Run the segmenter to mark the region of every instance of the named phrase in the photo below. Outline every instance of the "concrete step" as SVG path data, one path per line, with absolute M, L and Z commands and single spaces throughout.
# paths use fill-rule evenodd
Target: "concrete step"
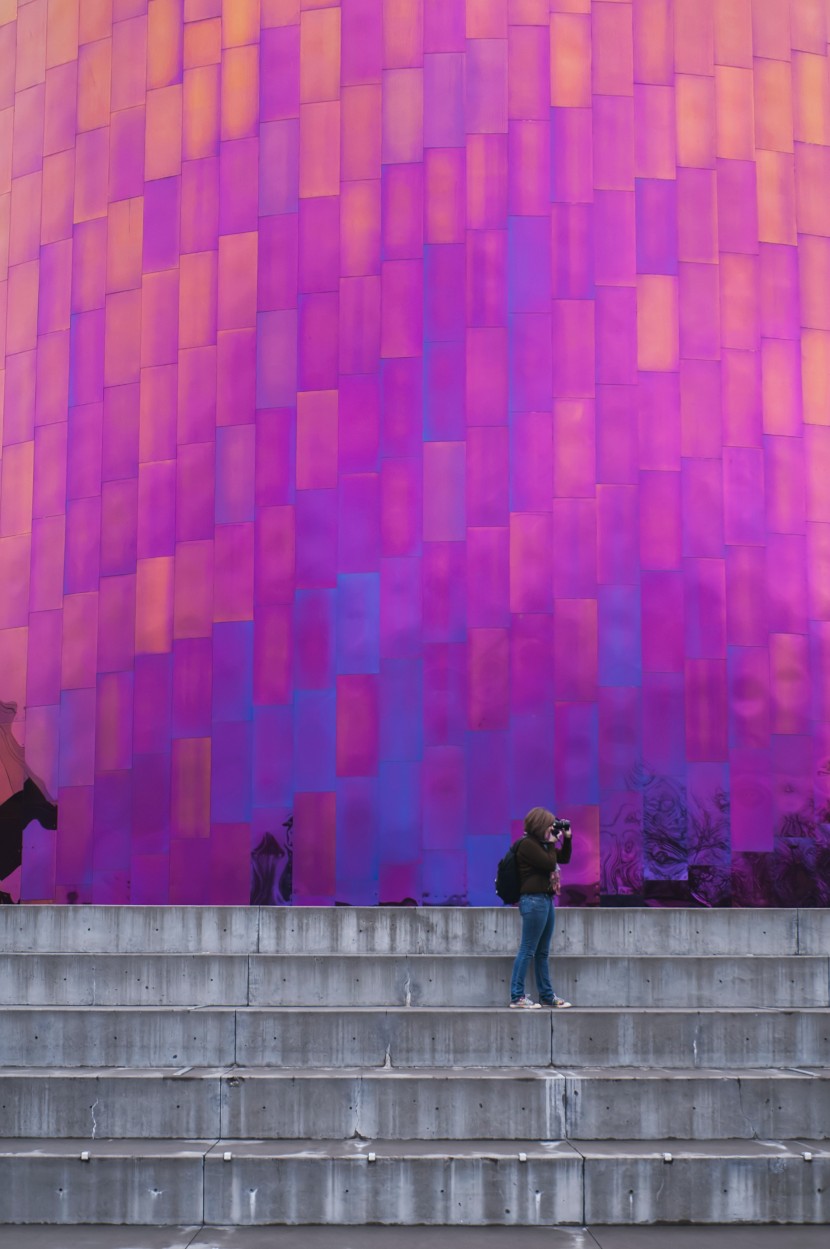
M 205 1006 L 392 1006 L 479 1007 L 507 1005 L 513 957 L 490 955 L 223 955 L 54 953 L 0 955 L 0 1005 Z M 582 1007 L 705 1007 L 725 1000 L 734 1007 L 830 1007 L 830 959 L 825 956 L 556 956 L 551 969 L 557 992 Z
M 506 953 L 514 951 L 521 922 L 516 908 L 498 906 L 479 908 L 288 907 L 284 908 L 219 907 L 21 906 L 0 908 L 0 949 L 9 952 L 55 952 L 73 950 L 107 953 L 350 953 L 447 954 Z M 686 908 L 561 908 L 557 910 L 554 950 L 559 954 L 754 955 L 825 954 L 830 947 L 830 910 L 713 910 Z
M 693 1068 L 738 1068 L 823 1067 L 830 1052 L 830 1009 L 781 1010 L 713 1008 L 702 1010 L 576 1008 L 565 1011 L 513 1011 L 505 1009 L 347 1008 L 88 1008 L 10 1007 L 0 1011 L 0 1067 L 56 1068 L 121 1067 L 141 1068 L 228 1067 L 285 1067 L 298 1069 L 391 1066 L 404 1068 L 585 1066 Z
M 549 1225 L 554 1224 L 772 1222 L 826 1224 L 830 1219 L 830 1149 L 810 1140 L 607 1142 L 519 1141 L 455 1142 L 294 1141 L 290 1142 L 228 1141 L 57 1142 L 0 1140 L 0 1222 L 13 1223 L 211 1224 L 221 1226 L 305 1224 Z
M 622 1136 L 637 1140 L 682 1139 L 827 1138 L 830 1134 L 830 1070 L 691 1071 L 530 1067 L 491 1069 L 344 1069 L 293 1071 L 253 1068 L 126 1071 L 121 1069 L 32 1071 L 28 1069 L 0 1071 L 0 1117 L 6 1137 L 99 1139 L 208 1138 L 279 1140 L 369 1138 L 387 1140 L 487 1140 L 495 1130 L 504 1139 L 612 1140 Z
M 669 1232 L 665 1225 L 630 1227 L 613 1226 L 573 1227 L 424 1227 L 344 1226 L 198 1227 L 128 1227 L 82 1225 L 53 1227 L 41 1225 L 0 1226 L 0 1241 L 6 1249 L 668 1249 L 780 1249 L 827 1249 L 827 1233 L 824 1227 L 805 1225 L 743 1225 L 673 1226 Z

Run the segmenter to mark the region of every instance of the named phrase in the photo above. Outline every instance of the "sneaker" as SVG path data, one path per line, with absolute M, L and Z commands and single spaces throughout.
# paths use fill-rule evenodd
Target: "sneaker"
M 543 1000 L 540 1005 L 553 1009 L 560 1009 L 569 1008 L 573 1005 L 564 999 L 559 997 L 554 997 L 554 1000 Z
M 540 1004 L 533 1001 L 528 995 L 526 995 L 516 1000 L 510 1001 L 510 1008 L 525 1009 L 540 1009 Z

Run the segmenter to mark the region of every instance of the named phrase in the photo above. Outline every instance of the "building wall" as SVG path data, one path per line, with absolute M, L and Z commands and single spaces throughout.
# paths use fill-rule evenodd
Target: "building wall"
M 29 899 L 117 902 L 491 902 L 495 862 L 528 808 L 541 803 L 572 819 L 577 837 L 566 902 L 699 900 L 741 905 L 829 901 L 830 652 L 830 84 L 825 0 L 224 0 L 0 0 L 0 360 L 4 360 L 0 540 L 0 699 L 16 708 L 11 733 L 59 815 L 56 831 L 27 825 L 21 869 L 0 888 Z

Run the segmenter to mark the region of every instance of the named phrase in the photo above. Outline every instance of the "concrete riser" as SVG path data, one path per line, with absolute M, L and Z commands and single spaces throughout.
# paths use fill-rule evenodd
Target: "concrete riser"
M 54 1157 L 0 1158 L 0 1223 L 81 1223 L 250 1225 L 255 1224 L 493 1224 L 508 1225 L 761 1222 L 824 1223 L 830 1220 L 830 1155 L 821 1155 L 810 1163 L 783 1148 L 779 1157 L 708 1158 L 680 1157 L 667 1164 L 659 1158 L 590 1158 L 562 1147 L 550 1157 L 448 1158 L 304 1158 L 242 1157 L 223 1162 L 220 1146 L 207 1156 L 148 1158 L 93 1157 L 90 1162 Z
M 229 954 L 351 953 L 446 954 L 506 953 L 515 949 L 521 921 L 516 908 L 314 908 L 57 906 L 0 908 L 0 950 L 11 952 L 79 950 L 91 953 L 189 953 L 222 952 Z M 558 954 L 659 955 L 751 955 L 826 954 L 830 946 L 830 910 L 797 910 L 607 909 L 558 909 L 553 947 Z
M 824 1067 L 830 1053 L 830 1012 L 716 1011 L 534 1011 L 487 1010 L 449 1011 L 416 1009 L 380 1010 L 154 1010 L 12 1008 L 0 1011 L 0 1067 L 58 1068 L 87 1067 L 177 1068 L 230 1066 L 296 1068 L 382 1067 L 389 1061 L 394 1067 L 612 1067 L 729 1068 Z
M 513 957 L 366 956 L 96 955 L 0 955 L 0 1005 L 129 1006 L 373 1006 L 480 1007 L 508 1005 Z M 724 1002 L 733 1007 L 765 1006 L 781 1008 L 830 1007 L 830 959 L 816 956 L 740 958 L 734 957 L 555 957 L 550 968 L 556 992 L 585 1007 L 704 1008 Z
M 830 1136 L 830 1078 L 795 1075 L 637 1077 L 567 1074 L 551 1069 L 542 1073 L 516 1072 L 499 1078 L 480 1073 L 462 1077 L 437 1073 L 421 1076 L 395 1073 L 293 1076 L 236 1070 L 228 1073 L 123 1075 L 0 1075 L 0 1121 L 4 1137 L 55 1139 L 173 1139 L 346 1140 L 357 1136 L 377 1140 L 488 1140 L 496 1132 L 503 1139 L 638 1140 L 685 1139 L 822 1139 Z

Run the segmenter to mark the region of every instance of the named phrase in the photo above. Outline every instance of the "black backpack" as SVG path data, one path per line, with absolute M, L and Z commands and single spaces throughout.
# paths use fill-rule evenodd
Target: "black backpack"
M 521 887 L 516 853 L 519 843 L 518 841 L 513 843 L 498 864 L 495 882 L 495 890 L 499 898 L 506 904 L 511 905 L 517 903 L 520 897 Z

